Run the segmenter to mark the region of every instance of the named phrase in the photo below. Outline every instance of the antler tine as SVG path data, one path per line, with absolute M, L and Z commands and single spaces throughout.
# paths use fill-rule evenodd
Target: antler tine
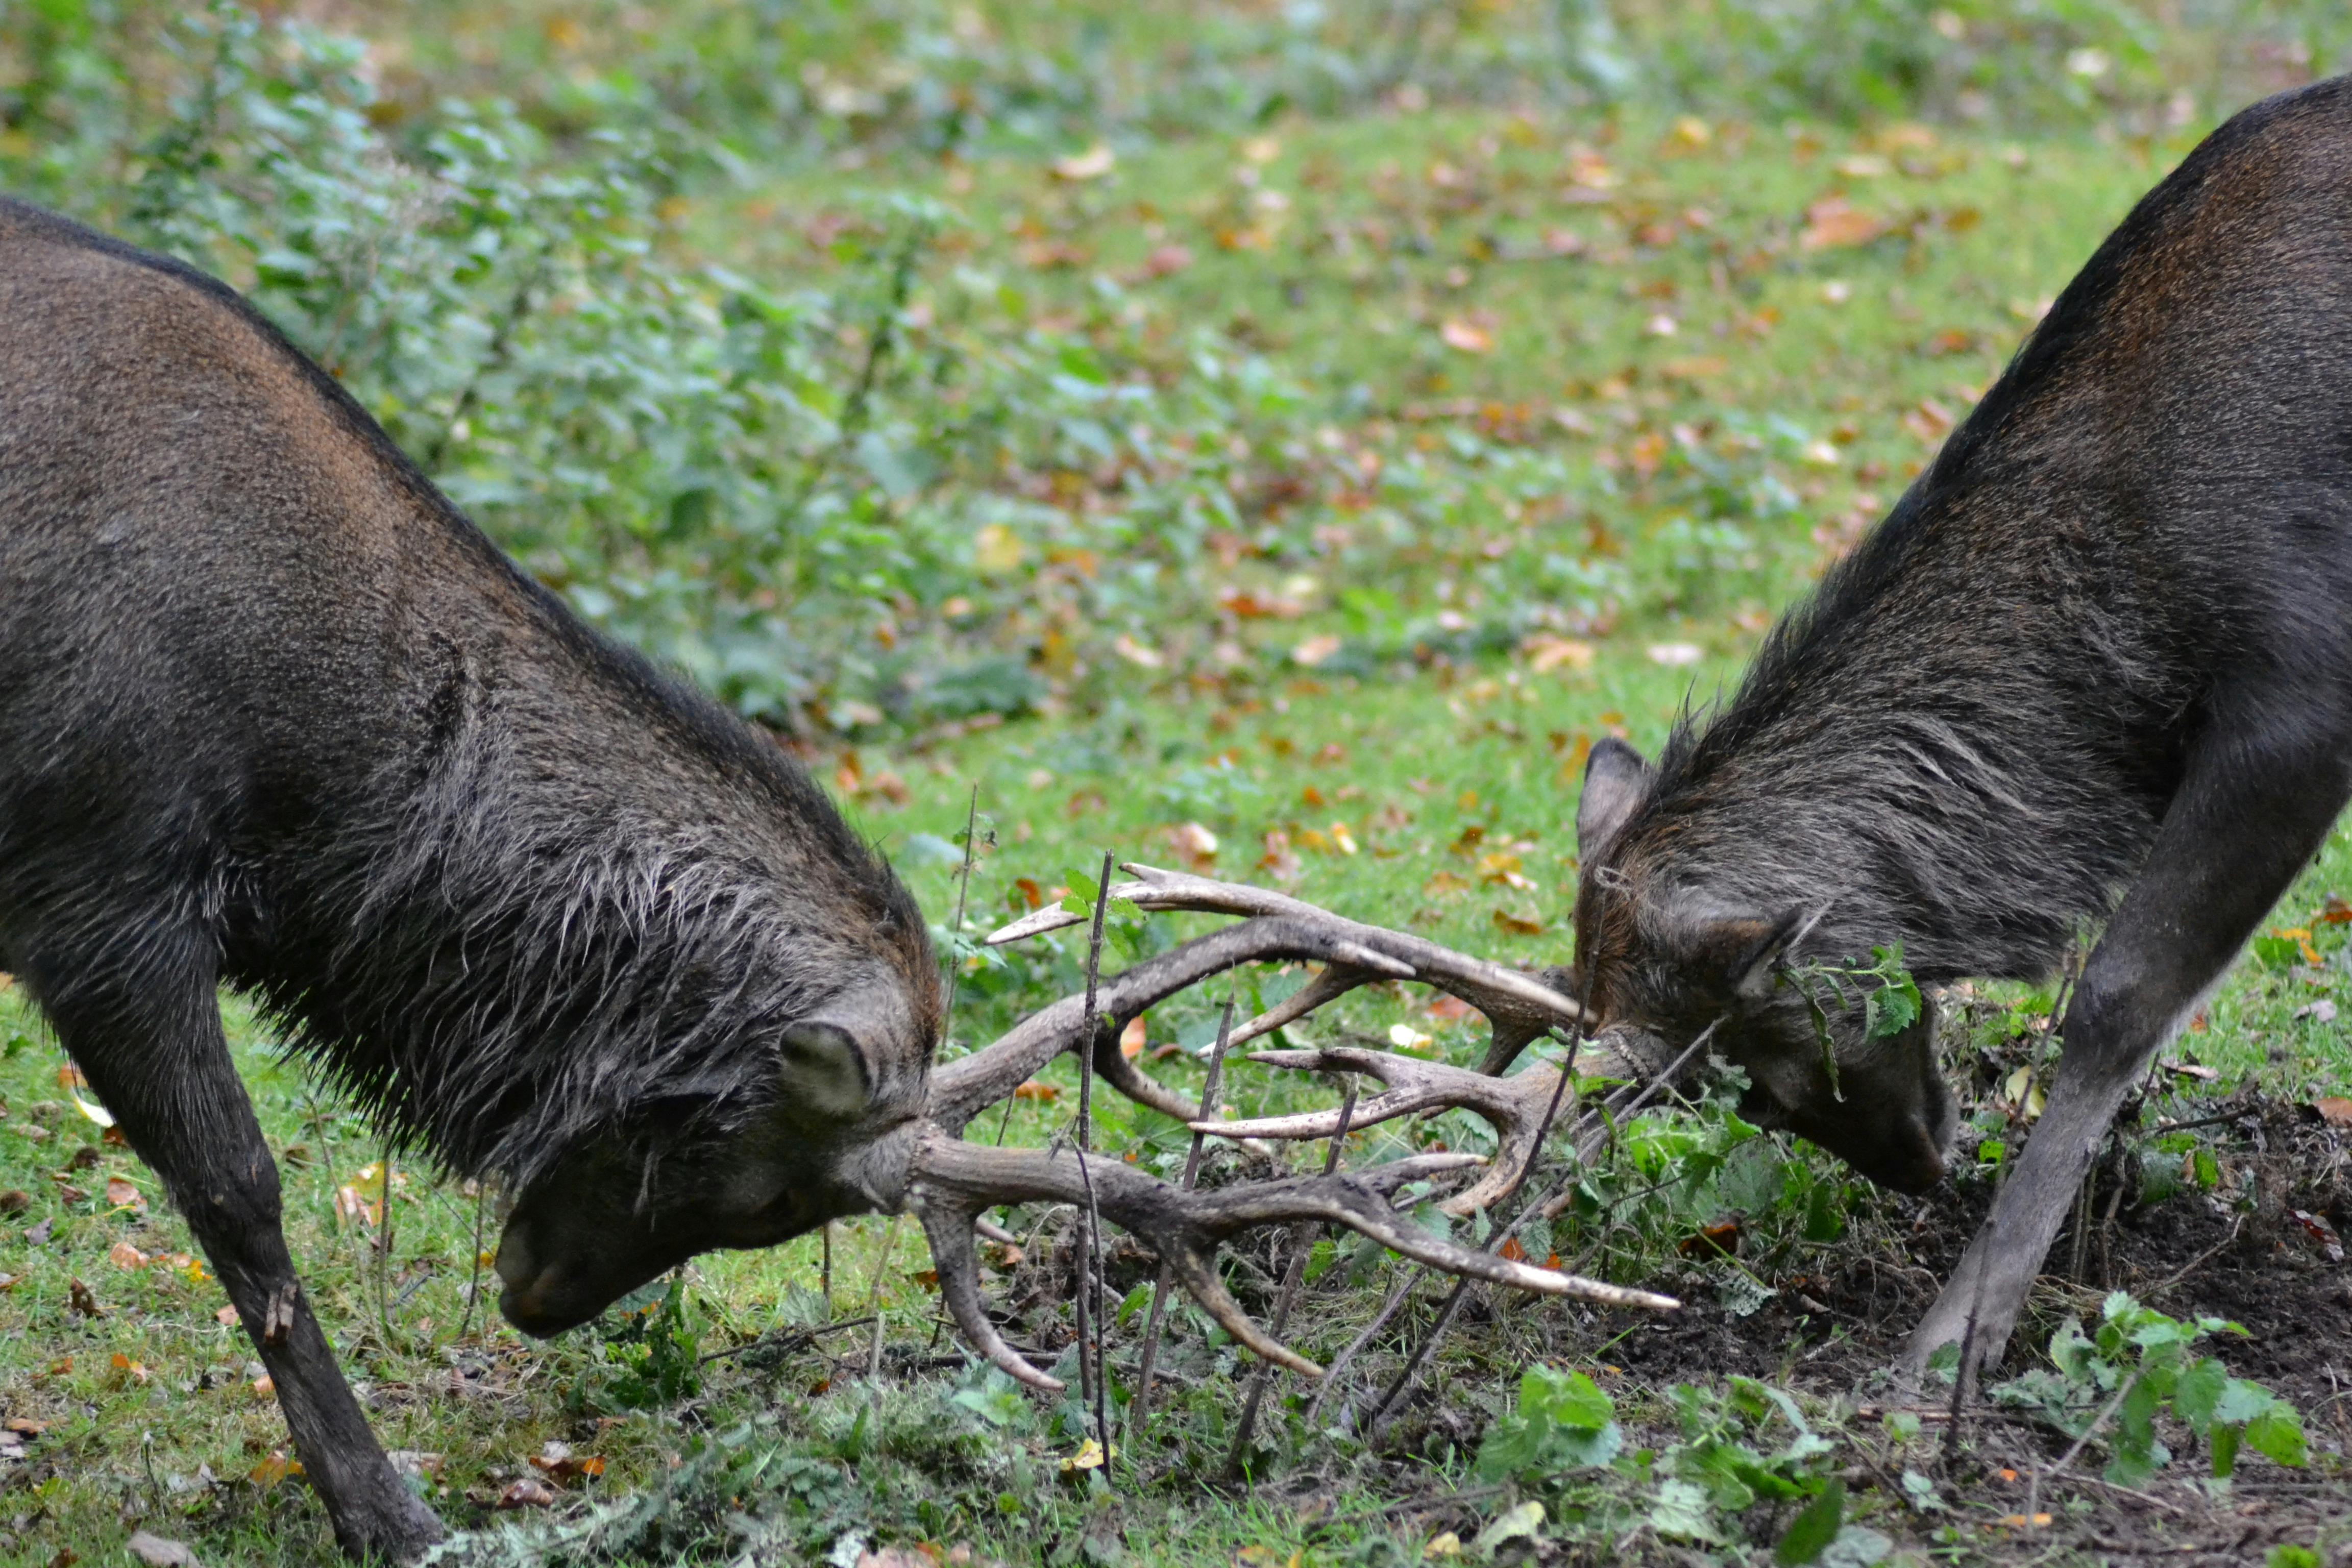
M 987 1313 L 982 1298 L 973 1240 L 979 1216 L 977 1210 L 950 1203 L 935 1203 L 918 1200 L 910 1204 L 923 1227 L 932 1254 L 941 1295 L 965 1338 L 994 1365 L 1020 1382 L 1050 1394 L 1062 1391 L 1066 1384 L 1035 1367 L 1004 1341 Z
M 1129 862 L 1122 867 L 1139 879 L 1107 889 L 1105 897 L 1129 900 L 1148 910 L 1183 910 L 1295 920 L 1313 925 L 1333 938 L 1351 939 L 1389 963 L 1368 964 L 1395 977 L 1419 980 L 1456 995 L 1496 1021 L 1536 1026 L 1528 1038 L 1550 1025 L 1573 1026 L 1580 1016 L 1575 1002 L 1545 982 L 1412 935 L 1351 921 L 1304 901 L 1268 889 Z M 989 934 L 987 942 L 1000 945 L 1077 923 L 1082 918 L 1056 906 L 1037 911 Z
M 1213 1262 L 1215 1247 L 1225 1238 L 1244 1228 L 1304 1219 L 1338 1222 L 1412 1259 L 1444 1270 L 1542 1293 L 1575 1297 L 1614 1305 L 1671 1310 L 1679 1304 L 1673 1298 L 1549 1270 L 1459 1246 L 1396 1214 L 1391 1199 L 1400 1185 L 1482 1163 L 1471 1155 L 1440 1154 L 1412 1157 L 1363 1174 L 1339 1174 L 1186 1192 L 1119 1162 L 1068 1150 L 1000 1149 L 970 1143 L 935 1128 L 920 1137 L 908 1167 L 905 1201 L 921 1218 L 934 1252 L 943 1294 L 964 1333 L 992 1363 L 1033 1387 L 1061 1387 L 1006 1345 L 982 1307 L 971 1236 L 972 1219 L 984 1208 L 1015 1201 L 1080 1202 L 1089 1178 L 1100 1213 L 1152 1248 L 1216 1321 L 1255 1352 L 1312 1376 L 1320 1369 L 1263 1334 L 1223 1289 Z
M 1381 977 L 1404 978 L 1413 975 L 1412 965 L 1369 947 L 1335 918 L 1318 915 L 1313 919 L 1274 916 L 1253 919 L 1205 934 L 1103 980 L 1097 991 L 1097 1009 L 1113 1026 L 1092 1030 L 1096 1067 L 1120 1091 L 1178 1120 L 1190 1121 L 1194 1109 L 1155 1083 L 1118 1055 L 1118 1026 L 1158 1003 L 1229 968 L 1258 960 L 1305 960 Z M 1056 1056 L 1087 1044 L 1089 1034 L 1083 998 L 1070 995 L 1030 1016 L 993 1044 L 966 1058 L 943 1064 L 931 1074 L 929 1118 L 950 1131 L 959 1131 L 979 1110 L 1002 1099 Z
M 1536 1158 L 1538 1131 L 1559 1091 L 1559 1069 L 1538 1066 L 1509 1079 L 1495 1078 L 1444 1064 L 1357 1047 L 1340 1047 L 1318 1049 L 1252 1053 L 1252 1061 L 1305 1071 L 1352 1071 L 1369 1074 L 1390 1087 L 1387 1092 L 1357 1102 L 1349 1122 L 1357 1128 L 1425 1110 L 1459 1108 L 1473 1111 L 1495 1127 L 1499 1143 L 1491 1169 L 1478 1183 L 1438 1205 L 1442 1212 L 1458 1216 L 1495 1205 L 1519 1187 Z M 1292 1140 L 1330 1137 L 1339 1130 L 1339 1112 L 1329 1111 L 1238 1121 L 1194 1121 L 1192 1129 L 1227 1138 Z

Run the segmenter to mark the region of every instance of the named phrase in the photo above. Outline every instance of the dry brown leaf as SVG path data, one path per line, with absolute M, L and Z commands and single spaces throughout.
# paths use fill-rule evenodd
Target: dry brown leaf
M 110 1207 L 128 1208 L 142 1215 L 146 1209 L 146 1200 L 135 1184 L 121 1176 L 110 1176 L 105 1183 L 106 1199 Z
M 2315 1100 L 2314 1108 L 2326 1125 L 2340 1128 L 2352 1129 L 2352 1098 L 2328 1097 Z
M 150 1260 L 149 1257 L 128 1240 L 119 1240 L 110 1249 L 107 1255 L 109 1261 L 116 1268 L 126 1270 L 142 1269 Z
M 1493 335 L 1486 328 L 1464 319 L 1448 319 L 1441 324 L 1440 336 L 1448 346 L 1464 353 L 1484 354 L 1491 352 L 1494 346 Z
M 1852 206 L 1843 197 L 1831 196 L 1814 203 L 1806 209 L 1807 223 L 1800 237 L 1800 248 L 1808 251 L 1849 247 L 1868 243 L 1885 234 L 1886 226 L 1882 220 Z
M 500 1510 L 551 1507 L 556 1500 L 553 1490 L 543 1481 L 525 1476 L 509 1483 L 499 1495 L 496 1506 Z
M 106 1316 L 106 1310 L 98 1300 L 88 1286 L 77 1277 L 69 1279 L 68 1295 L 69 1309 L 75 1315 L 95 1319 Z

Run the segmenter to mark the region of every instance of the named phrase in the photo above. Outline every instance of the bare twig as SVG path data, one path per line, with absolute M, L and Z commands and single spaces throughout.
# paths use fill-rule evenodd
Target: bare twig
M 973 869 L 979 784 L 974 783 L 970 795 L 962 860 L 960 869 L 958 900 L 950 939 L 950 970 L 949 993 L 942 1021 L 942 1035 L 946 1034 L 951 1027 L 963 964 L 956 953 L 956 944 L 962 940 L 967 910 L 970 882 Z
M 471 1271 L 465 1306 L 456 1338 L 461 1344 L 469 1330 L 476 1303 L 480 1293 L 482 1245 L 488 1190 L 488 1182 L 478 1178 L 476 1182 L 476 1202 L 472 1247 L 469 1262 Z
M 1086 975 L 1084 1019 L 1087 1040 L 1079 1051 L 1080 1079 L 1077 1136 L 1080 1174 L 1087 1202 L 1080 1278 L 1077 1286 L 1082 1392 L 1090 1392 L 1097 1439 L 1107 1467 L 1112 1450 L 1107 1418 L 1105 1342 L 1107 1338 L 1100 1279 L 1100 1211 L 1086 1154 L 1091 1151 L 1094 1037 L 1101 1026 L 1097 1015 L 1101 952 L 1114 859 L 1108 850 L 1102 858 L 1093 904 Z
M 1146 1324 L 1136 1390 L 1132 1394 L 1126 1429 L 1130 1448 L 1143 1432 L 1153 1388 L 1154 1371 L 1171 1275 L 1170 1266 L 1163 1261 L 1159 1268 Z M 1231 1038 L 1236 999 L 1229 994 L 1222 1014 L 1201 1097 L 1200 1118 L 1205 1121 L 1216 1110 L 1223 1061 Z M 1184 1192 L 1193 1189 L 1202 1159 L 1206 1134 L 1196 1131 L 1192 1135 L 1180 1185 Z
M 869 1316 L 836 1321 L 809 1328 L 761 1335 L 740 1344 L 707 1353 L 698 1358 L 698 1364 L 708 1364 L 760 1351 L 772 1349 L 782 1354 L 793 1353 L 828 1335 L 863 1326 L 877 1320 Z
M 1284 1332 L 1301 1284 L 1317 1226 L 1313 1221 L 1302 1221 L 1291 1227 L 1291 1252 L 1268 1331 L 1278 1340 Z M 1276 1369 L 1272 1363 L 1261 1362 L 1254 1372 L 1226 1465 L 1229 1473 L 1240 1474 L 1267 1386 Z M 1338 1169 L 1358 1100 L 1359 1086 L 1351 1075 L 1346 1088 L 1336 1127 L 1328 1145 L 1323 1173 L 1328 1176 Z
M 887 1330 L 887 1321 L 882 1312 L 880 1300 L 887 1275 L 887 1268 L 903 1218 L 903 1215 L 894 1215 L 885 1233 L 881 1251 L 876 1264 L 869 1300 L 869 1314 L 876 1329 L 866 1366 L 868 1381 L 878 1379 Z
M 1419 1265 L 1406 1264 L 1379 1312 L 1334 1358 L 1302 1414 L 1302 1422 L 1311 1429 L 1317 1415 L 1330 1393 L 1338 1386 L 1340 1374 L 1389 1324 L 1425 1270 Z

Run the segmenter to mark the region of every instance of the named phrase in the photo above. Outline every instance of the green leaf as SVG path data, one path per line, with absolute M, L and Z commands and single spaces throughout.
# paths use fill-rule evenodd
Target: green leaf
M 2172 1390 L 2171 1399 L 2174 1412 L 2200 1437 L 2205 1436 L 2231 1379 L 2218 1359 L 2207 1356 L 2180 1374 Z
M 2305 1436 L 2299 1412 L 2286 1401 L 2274 1399 L 2268 1410 L 2247 1424 L 2244 1432 L 2244 1443 L 2284 1467 L 2302 1468 L 2308 1462 Z
M 2209 1445 L 2211 1475 L 2216 1479 L 2225 1480 L 2232 1475 L 2243 1428 L 2231 1424 L 2216 1424 L 2210 1432 Z
M 1774 1549 L 1774 1561 L 1785 1568 L 1815 1562 L 1837 1536 L 1842 1524 L 1845 1492 L 1843 1481 L 1833 1479 L 1811 1503 L 1799 1512 Z
M 1563 1372 L 1540 1364 L 1529 1368 L 1522 1379 L 1520 1400 L 1522 1411 L 1531 1415 L 1539 1413 L 1559 1426 L 1587 1430 L 1601 1429 L 1613 1419 L 1613 1403 L 1587 1374 L 1580 1372 Z
M 1650 1514 L 1651 1526 L 1661 1537 L 1716 1543 L 1721 1539 L 1715 1527 L 1706 1490 L 1685 1480 L 1669 1479 L 1661 1483 Z

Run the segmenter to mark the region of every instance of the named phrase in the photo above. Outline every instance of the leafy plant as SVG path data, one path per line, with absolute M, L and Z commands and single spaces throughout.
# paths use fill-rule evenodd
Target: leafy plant
M 1537 1363 L 1523 1373 L 1515 1409 L 1490 1426 L 1475 1458 L 1475 1470 L 1483 1479 L 1538 1479 L 1562 1472 L 1608 1466 L 1622 1447 L 1622 1433 L 1615 1420 L 1613 1404 L 1587 1373 Z
M 2252 1381 L 2232 1377 L 2216 1356 L 2197 1356 L 2193 1347 L 2212 1334 L 2246 1332 L 2222 1318 L 2177 1321 L 2118 1291 L 2106 1298 L 2093 1332 L 2070 1320 L 2054 1333 L 2049 1350 L 2053 1370 L 2032 1372 L 1990 1391 L 1997 1400 L 2032 1411 L 2071 1438 L 2103 1437 L 2111 1456 L 2105 1475 L 2118 1485 L 2137 1486 L 2173 1458 L 2158 1433 L 2158 1417 L 2168 1415 L 2207 1444 L 2212 1477 L 2229 1479 L 2242 1447 L 2294 1468 L 2306 1462 L 2305 1440 L 2299 1411 Z

